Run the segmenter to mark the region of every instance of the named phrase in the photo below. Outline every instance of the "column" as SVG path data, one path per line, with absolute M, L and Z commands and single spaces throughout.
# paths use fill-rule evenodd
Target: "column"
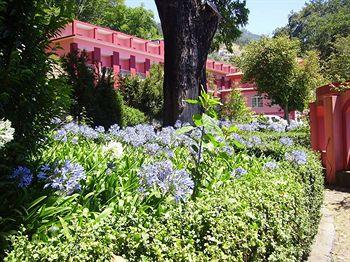
M 78 51 L 78 44 L 76 43 L 70 43 L 70 52 Z
M 320 150 L 319 145 L 318 125 L 317 116 L 317 106 L 316 102 L 312 102 L 314 103 L 310 103 L 309 107 L 310 109 L 310 125 L 311 141 L 311 145 L 313 150 L 318 151 Z
M 146 58 L 145 61 L 144 65 L 145 67 L 145 71 L 146 77 L 148 77 L 150 73 L 149 70 L 150 72 L 151 63 L 150 59 Z
M 327 182 L 333 185 L 336 181 L 336 172 L 341 170 L 343 165 L 342 152 L 342 132 L 339 121 L 338 110 L 336 103 L 337 101 L 337 96 L 332 95 L 324 97 L 324 122 L 325 130 L 326 152 L 326 162 Z
M 134 55 L 130 55 L 129 63 L 130 67 L 130 74 L 132 75 L 136 75 L 136 57 Z
M 119 77 L 120 69 L 120 56 L 119 52 L 113 52 L 113 55 L 111 57 L 111 64 L 113 69 L 115 81 L 114 87 L 117 88 L 118 88 Z
M 94 47 L 94 50 L 92 55 L 92 59 L 93 63 L 98 63 L 98 65 L 101 61 L 101 49 L 97 47 Z

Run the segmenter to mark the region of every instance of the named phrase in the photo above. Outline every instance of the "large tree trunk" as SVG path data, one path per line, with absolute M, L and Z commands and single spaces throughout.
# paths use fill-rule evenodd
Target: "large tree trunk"
M 287 123 L 290 124 L 289 112 L 289 108 L 288 105 L 285 105 L 284 108 L 284 119 L 287 120 Z
M 201 85 L 206 91 L 206 61 L 208 53 L 212 40 L 217 29 L 219 18 L 216 12 L 208 5 L 202 3 L 202 0 L 155 0 L 161 21 L 164 36 L 165 52 L 165 63 L 164 67 L 165 71 L 164 80 L 164 105 L 163 126 L 173 125 L 178 119 L 184 122 L 192 122 L 192 115 L 199 112 L 200 108 L 197 106 L 187 104 L 184 99 L 195 99 L 200 95 Z

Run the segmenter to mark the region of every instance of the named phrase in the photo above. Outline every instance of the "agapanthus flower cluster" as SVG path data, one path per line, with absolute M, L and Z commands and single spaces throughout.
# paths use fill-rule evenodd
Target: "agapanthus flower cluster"
M 66 193 L 68 196 L 75 192 L 80 190 L 81 188 L 80 182 L 86 179 L 86 175 L 84 169 L 80 164 L 69 161 L 71 160 L 67 160 L 62 163 L 56 163 L 51 172 L 45 180 L 47 182 L 44 187 L 45 188 L 50 187 Z
M 221 152 L 225 153 L 229 156 L 232 156 L 234 152 L 234 150 L 231 146 L 227 145 L 226 145 L 221 148 Z
M 33 180 L 33 176 L 30 169 L 24 166 L 18 166 L 18 167 L 14 169 L 10 177 L 12 179 L 17 181 L 18 183 L 18 187 L 21 188 L 25 188 L 29 186 L 32 182 Z
M 261 127 L 261 125 L 257 122 L 251 122 L 253 123 L 245 124 L 238 124 L 237 126 L 240 130 L 245 131 L 256 131 L 260 129 Z
M 162 148 L 160 148 L 162 147 L 158 145 L 160 144 L 154 143 L 147 143 L 145 146 L 145 151 L 150 155 L 155 155 L 159 153 Z
M 138 174 L 140 181 L 141 188 L 140 189 L 141 192 L 146 192 L 150 189 L 155 188 L 161 189 L 160 190 L 163 195 L 170 194 L 174 197 L 176 201 L 185 200 L 193 192 L 194 184 L 189 174 L 186 170 L 174 170 L 172 162 L 168 160 L 165 161 L 157 162 L 150 164 L 144 164 L 139 171 Z
M 14 128 L 11 127 L 11 122 L 7 120 L 0 120 L 0 149 L 7 143 L 13 140 L 13 136 L 15 131 Z
M 133 127 L 125 127 L 127 128 L 117 130 L 117 128 L 113 126 L 113 130 L 109 130 L 109 134 L 123 142 L 130 144 L 136 147 L 142 146 L 143 145 L 150 141 L 151 141 L 155 140 L 157 136 L 153 127 L 154 126 L 141 124 Z
M 51 119 L 51 123 L 55 125 L 58 125 L 62 123 L 61 119 L 57 117 L 53 117 L 55 118 Z
M 221 127 L 228 128 L 232 126 L 234 124 L 230 121 L 226 120 L 222 120 L 220 121 L 219 121 L 218 125 Z
M 161 130 L 161 131 L 156 133 L 156 138 L 157 142 L 165 146 L 172 144 L 176 139 L 175 129 L 172 127 L 166 127 Z
M 278 166 L 277 162 L 275 161 L 268 161 L 270 162 L 266 162 L 264 165 L 264 169 L 271 170 L 273 170 L 277 168 Z
M 290 131 L 294 130 L 304 125 L 304 123 L 299 121 L 300 122 L 293 120 L 291 120 L 289 126 L 288 124 L 287 130 Z
M 278 132 L 285 132 L 287 127 L 287 125 L 285 123 L 281 122 L 276 122 L 269 124 L 267 127 L 268 130 Z
M 230 135 L 230 138 L 235 140 L 243 145 L 247 144 L 246 143 L 246 142 L 239 134 L 233 133 Z
M 250 137 L 247 141 L 246 140 L 244 144 L 249 148 L 255 147 L 261 145 L 262 141 L 261 143 L 261 138 L 257 136 L 254 136 Z
M 41 181 L 47 179 L 49 175 L 49 173 L 51 169 L 51 168 L 48 164 L 44 164 L 46 165 L 42 165 L 39 169 L 39 172 L 37 176 L 38 180 Z
M 95 129 L 86 125 L 78 125 L 78 124 L 74 122 L 70 122 L 62 127 L 62 128 L 56 131 L 54 135 L 54 139 L 58 141 L 66 142 L 68 141 L 68 137 L 69 135 L 74 136 L 72 140 L 72 143 L 77 143 L 77 136 L 79 135 L 84 137 L 88 139 L 95 139 L 99 138 L 100 134 L 105 132 L 103 127 L 98 127 Z
M 244 175 L 248 173 L 247 170 L 246 170 L 243 168 L 241 167 L 239 167 L 235 169 L 231 174 L 231 176 L 233 176 L 235 178 L 239 178 Z
M 281 144 L 288 147 L 293 145 L 294 144 L 293 139 L 292 139 L 288 137 L 281 137 L 283 138 L 279 138 L 281 139 L 279 140 Z
M 114 141 L 112 141 L 107 144 L 108 145 L 103 146 L 103 148 L 102 149 L 105 154 L 110 154 L 113 158 L 117 159 L 122 157 L 123 153 L 123 145 L 121 143 Z
M 303 165 L 307 163 L 307 155 L 304 151 L 300 150 L 292 150 L 294 151 L 288 152 L 285 155 L 285 159 L 290 162 L 294 163 L 298 165 Z
M 95 126 L 95 131 L 99 133 L 105 133 L 105 128 L 102 126 L 97 126 L 96 128 Z

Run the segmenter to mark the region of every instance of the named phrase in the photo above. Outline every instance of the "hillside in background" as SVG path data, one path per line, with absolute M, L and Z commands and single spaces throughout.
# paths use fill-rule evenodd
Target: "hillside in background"
M 242 29 L 242 33 L 241 37 L 236 40 L 236 44 L 243 46 L 248 44 L 253 41 L 259 40 L 259 39 L 263 36 L 252 33 L 245 29 Z

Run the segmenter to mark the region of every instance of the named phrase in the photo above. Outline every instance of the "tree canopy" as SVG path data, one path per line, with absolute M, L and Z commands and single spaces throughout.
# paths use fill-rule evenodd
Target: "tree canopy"
M 265 93 L 272 102 L 272 104 L 278 104 L 285 110 L 285 118 L 289 120 L 288 116 L 290 111 L 297 110 L 302 111 L 310 100 L 314 89 L 319 85 L 322 80 L 317 54 L 313 51 L 309 51 L 302 59 L 297 58 L 300 53 L 300 45 L 298 40 L 291 40 L 286 36 L 282 36 L 275 38 L 262 38 L 260 41 L 254 42 L 247 46 L 242 56 L 239 60 L 239 64 L 244 73 L 244 80 L 257 83 L 259 93 Z
M 350 35 L 350 0 L 315 0 L 306 4 L 302 10 L 298 12 L 292 12 L 289 17 L 288 24 L 284 27 L 277 29 L 275 35 L 287 34 L 289 36 L 293 38 L 298 38 L 301 42 L 301 46 L 303 51 L 315 49 L 319 51 L 322 59 L 326 60 L 332 52 L 332 44 L 338 36 L 345 37 Z
M 346 37 L 339 37 L 333 45 L 332 53 L 326 63 L 326 71 L 327 73 L 333 81 L 345 81 L 350 80 L 350 36 Z
M 152 11 L 147 9 L 143 6 L 135 7 L 129 7 L 125 5 L 124 0 L 75 0 L 75 18 L 79 20 L 92 23 L 97 25 L 104 26 L 132 35 L 147 39 L 156 39 L 160 38 L 160 33 Z
M 227 48 L 230 52 L 234 43 L 237 38 L 241 36 L 242 32 L 240 26 L 245 26 L 248 20 L 249 11 L 246 7 L 246 1 L 234 0 L 211 0 L 205 2 L 209 2 L 213 3 L 219 14 L 220 18 L 217 30 L 212 44 L 211 49 L 218 49 L 220 44 L 224 44 Z

